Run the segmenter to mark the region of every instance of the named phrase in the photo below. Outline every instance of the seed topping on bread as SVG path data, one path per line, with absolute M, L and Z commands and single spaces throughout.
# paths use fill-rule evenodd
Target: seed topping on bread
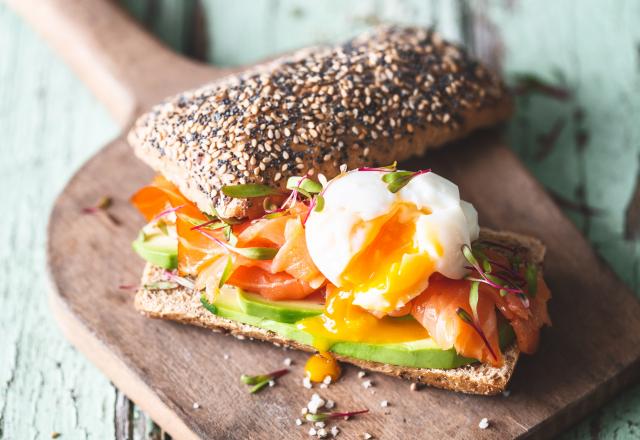
M 138 121 L 128 138 L 140 156 L 180 186 L 185 195 L 199 193 L 194 199 L 203 210 L 205 202 L 225 209 L 234 203 L 219 192 L 223 185 L 263 182 L 283 186 L 287 176 L 318 172 L 333 176 L 342 163 L 352 167 L 376 162 L 382 151 L 391 152 L 399 138 L 412 138 L 417 130 L 445 129 L 455 132 L 464 122 L 466 112 L 489 106 L 505 99 L 506 93 L 500 80 L 458 47 L 443 40 L 430 29 L 384 27 L 336 47 L 307 49 L 242 74 L 178 95 L 155 107 Z M 161 161 L 172 163 L 173 171 L 164 170 Z

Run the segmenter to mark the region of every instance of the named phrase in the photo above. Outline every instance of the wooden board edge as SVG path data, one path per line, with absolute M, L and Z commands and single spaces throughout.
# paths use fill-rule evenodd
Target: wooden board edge
M 128 367 L 125 363 L 114 354 L 75 316 L 59 293 L 51 274 L 47 267 L 47 282 L 49 286 L 48 301 L 50 309 L 55 320 L 66 339 L 122 391 L 156 422 L 160 427 L 175 439 L 194 440 L 200 440 L 199 436 L 188 427 L 160 398 L 154 391 L 137 377 Z

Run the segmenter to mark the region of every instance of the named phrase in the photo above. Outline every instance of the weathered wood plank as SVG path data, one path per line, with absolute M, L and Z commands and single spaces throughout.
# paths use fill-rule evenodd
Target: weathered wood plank
M 203 10 L 206 17 L 209 49 L 208 60 L 219 65 L 239 65 L 246 64 L 297 48 L 317 44 L 343 41 L 373 26 L 384 23 L 398 23 L 427 25 L 434 24 L 450 39 L 459 41 L 461 37 L 458 25 L 458 3 L 443 0 L 382 2 L 374 0 L 361 0 L 345 2 L 340 0 L 327 0 L 319 2 L 312 2 L 301 0 L 242 0 L 231 2 L 223 0 L 204 0 Z
M 0 4 L 0 132 L 4 134 L 0 146 L 0 171 L 4 190 L 0 192 L 0 205 L 5 207 L 0 230 L 0 347 L 0 438 L 14 439 L 49 438 L 52 432 L 58 432 L 68 439 L 97 438 L 114 438 L 115 391 L 104 376 L 63 339 L 49 315 L 46 295 L 49 289 L 45 274 L 45 243 L 47 216 L 55 195 L 60 191 L 72 172 L 101 145 L 115 133 L 115 127 L 102 107 L 79 83 L 77 79 L 27 26 Z

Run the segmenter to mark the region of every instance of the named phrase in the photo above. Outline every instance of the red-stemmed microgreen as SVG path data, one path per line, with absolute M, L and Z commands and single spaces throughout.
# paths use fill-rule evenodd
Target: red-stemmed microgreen
M 510 273 L 506 272 L 497 272 L 493 271 L 492 264 L 497 266 L 497 262 L 493 262 L 486 258 L 482 258 L 482 265 L 478 260 L 471 247 L 465 244 L 461 249 L 465 258 L 471 265 L 470 269 L 474 269 L 481 278 L 478 278 L 472 275 L 465 278 L 469 281 L 483 283 L 499 290 L 501 295 L 504 293 L 511 293 L 517 295 L 522 301 L 526 308 L 528 306 L 528 301 L 525 296 L 523 300 L 524 290 L 519 286 L 509 277 Z
M 159 213 L 155 216 L 153 218 L 151 221 L 152 223 L 159 220 L 172 213 L 174 213 L 178 211 L 183 208 L 187 204 L 183 204 L 176 207 L 172 207 L 165 210 Z
M 153 290 L 172 290 L 178 287 L 178 283 L 170 281 L 158 281 L 150 283 L 149 283 L 142 286 L 146 289 Z
M 191 290 L 195 290 L 195 285 L 192 281 L 188 279 L 178 275 L 172 271 L 166 270 L 164 275 L 168 278 L 167 279 L 174 283 Z
M 397 161 L 395 161 L 391 164 L 386 166 L 378 167 L 360 167 L 356 169 L 356 171 L 373 172 L 392 172 L 397 170 Z
M 484 332 L 480 326 L 473 317 L 471 317 L 467 311 L 460 307 L 456 309 L 456 313 L 461 320 L 472 327 L 481 338 L 483 342 L 486 346 L 494 360 L 498 360 L 496 354 L 490 344 Z
M 382 179 L 387 185 L 388 190 L 393 193 L 400 191 L 404 187 L 414 178 L 420 175 L 425 174 L 431 172 L 431 169 L 426 169 L 413 172 L 409 171 L 399 171 L 389 172 L 383 175 Z
M 219 245 L 229 252 L 232 252 L 250 259 L 257 260 L 270 260 L 274 258 L 278 251 L 278 248 L 259 247 L 246 247 L 248 248 L 237 247 L 231 244 L 225 242 L 209 234 L 203 230 L 199 230 L 199 232 Z
M 83 208 L 82 211 L 85 214 L 96 214 L 101 212 L 104 213 L 108 220 L 116 226 L 118 226 L 121 224 L 120 220 L 113 215 L 107 210 L 112 206 L 113 202 L 112 198 L 108 196 L 102 196 L 95 205 Z
M 527 291 L 530 297 L 535 297 L 537 290 L 537 281 L 538 273 L 537 268 L 534 264 L 530 263 L 526 265 L 525 274 L 525 278 L 527 286 Z
M 308 412 L 305 416 L 305 420 L 312 422 L 322 422 L 331 419 L 337 419 L 341 418 L 348 419 L 348 418 L 367 413 L 370 411 L 367 409 L 362 410 L 346 412 L 321 412 L 313 414 Z
M 244 384 L 252 386 L 249 391 L 251 394 L 258 392 L 268 385 L 272 381 L 274 381 L 279 378 L 289 373 L 290 369 L 281 369 L 265 374 L 257 375 L 253 376 L 245 374 L 241 375 L 240 379 Z
M 223 270 L 218 284 L 218 288 L 222 288 L 225 285 L 231 274 L 233 269 L 233 258 L 230 256 L 228 256 Z
M 202 293 L 200 297 L 200 301 L 203 307 L 211 313 L 215 315 L 217 314 L 217 307 L 213 304 L 209 302 L 205 293 Z
M 221 190 L 224 195 L 233 198 L 250 198 L 263 197 L 273 195 L 280 194 L 279 190 L 266 185 L 253 183 L 247 183 L 249 184 L 224 185 Z
M 95 205 L 83 208 L 82 212 L 86 214 L 92 214 L 108 209 L 112 204 L 112 198 L 108 196 L 101 196 Z
M 198 230 L 203 229 L 216 230 L 225 227 L 227 224 L 221 221 L 216 218 L 216 219 L 209 220 L 203 223 L 198 223 L 194 226 L 189 229 L 193 230 Z

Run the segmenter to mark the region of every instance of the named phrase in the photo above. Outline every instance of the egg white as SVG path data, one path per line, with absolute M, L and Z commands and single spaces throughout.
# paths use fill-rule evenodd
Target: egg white
M 432 172 L 416 176 L 397 193 L 391 193 L 382 179 L 383 173 L 375 171 L 353 171 L 334 178 L 325 189 L 323 210 L 311 212 L 306 225 L 306 239 L 310 256 L 322 274 L 337 287 L 344 287 L 342 276 L 350 261 L 369 244 L 377 234 L 376 228 L 402 204 L 415 207 L 419 212 L 415 221 L 415 239 L 421 252 L 428 252 L 434 265 L 434 270 L 449 278 L 460 279 L 466 274 L 466 261 L 461 252 L 462 244 L 469 244 L 479 236 L 477 213 L 471 204 L 461 200 L 458 187 L 448 180 Z M 372 311 L 389 309 L 388 301 L 373 289 L 369 292 L 362 292 L 355 298 L 354 303 Z M 427 278 L 422 285 L 417 286 L 413 296 L 419 294 L 428 284 Z M 401 307 L 409 298 L 405 297 L 392 307 Z

